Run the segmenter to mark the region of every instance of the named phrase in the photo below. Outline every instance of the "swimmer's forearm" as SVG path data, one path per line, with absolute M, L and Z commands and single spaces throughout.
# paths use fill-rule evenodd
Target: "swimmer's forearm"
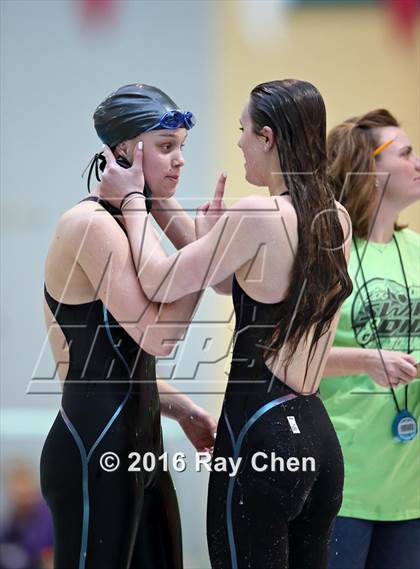
M 146 213 L 140 197 L 129 203 L 134 205 L 129 210 L 123 209 L 124 220 L 136 269 L 141 286 L 145 294 L 151 301 L 160 302 L 167 304 L 177 302 L 187 295 L 194 294 L 205 287 L 198 284 L 196 263 L 186 263 L 184 258 L 183 266 L 179 269 L 180 254 L 185 254 L 185 248 L 168 257 L 160 242 L 159 236 Z M 199 243 L 195 241 L 186 246 L 187 249 Z
M 170 303 L 161 303 L 159 311 L 159 325 L 166 325 L 169 331 L 168 341 L 174 339 L 174 345 L 176 344 L 175 340 L 183 338 L 193 318 L 200 301 L 203 291 L 199 291 L 182 297 L 175 301 Z
M 255 223 L 247 216 L 233 210 L 228 214 L 224 214 L 204 236 L 187 245 L 172 255 L 167 255 L 161 246 L 159 236 L 148 217 L 141 198 L 134 198 L 123 211 L 124 219 L 128 234 L 132 253 L 138 277 L 143 290 L 148 299 L 156 302 L 171 303 L 185 296 L 218 284 L 223 281 L 255 254 L 255 238 L 250 239 L 250 226 L 255 227 Z M 259 234 L 256 239 L 265 242 L 269 237 L 263 223 L 256 226 Z M 250 207 L 249 199 L 245 204 Z
M 168 382 L 159 378 L 157 382 L 160 399 L 161 411 L 163 415 L 178 421 L 183 418 L 190 416 L 193 416 L 197 407 L 193 401 L 187 396 L 175 388 Z
M 153 200 L 152 215 L 165 234 L 175 247 L 179 249 L 187 245 L 196 239 L 194 220 L 188 214 L 174 197 L 162 200 Z
M 168 262 L 170 261 L 160 242 L 158 235 L 151 223 L 142 203 L 142 198 L 137 198 L 132 201 L 133 207 L 124 209 L 123 210 L 124 223 L 126 228 L 131 251 L 140 284 L 147 297 L 151 300 L 164 301 L 160 298 L 154 298 L 149 291 L 156 291 L 160 288 L 160 284 L 165 283 L 166 278 L 170 278 L 171 266 Z
M 369 363 L 372 357 L 372 350 L 363 348 L 331 347 L 322 377 L 355 375 L 362 374 L 366 374 L 368 369 Z
M 174 197 L 164 200 L 153 200 L 152 214 L 156 221 L 168 238 L 178 250 L 196 240 L 195 224 L 193 220 Z M 230 295 L 232 290 L 232 274 L 226 280 L 211 287 L 216 293 L 224 295 Z
M 145 283 L 165 282 L 166 266 L 161 263 L 169 260 L 159 241 L 156 232 L 143 211 L 140 209 L 136 210 L 122 211 L 132 254 L 141 287 L 146 294 L 149 287 Z M 181 338 L 187 329 L 193 317 L 202 295 L 202 290 L 178 297 L 175 301 L 161 304 L 159 311 L 159 323 L 168 325 L 173 334 L 170 338 L 177 339 Z M 157 290 L 157 286 L 152 289 Z

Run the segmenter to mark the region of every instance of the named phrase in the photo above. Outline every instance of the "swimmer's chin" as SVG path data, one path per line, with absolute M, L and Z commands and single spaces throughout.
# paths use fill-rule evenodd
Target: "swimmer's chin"
M 152 196 L 154 200 L 164 200 L 168 199 L 172 197 L 176 194 L 176 191 L 177 187 L 175 186 L 168 189 L 169 188 L 162 189 L 164 188 L 160 188 L 160 190 L 155 192 L 152 189 Z

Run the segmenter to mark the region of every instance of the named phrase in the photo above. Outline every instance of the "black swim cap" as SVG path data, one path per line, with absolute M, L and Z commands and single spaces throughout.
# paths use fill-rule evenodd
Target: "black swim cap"
M 143 84 L 136 83 L 121 87 L 109 95 L 96 109 L 93 116 L 95 129 L 101 141 L 112 148 L 122 141 L 131 139 L 146 131 L 161 128 L 158 124 L 162 116 L 169 111 L 180 110 L 174 101 L 158 88 Z

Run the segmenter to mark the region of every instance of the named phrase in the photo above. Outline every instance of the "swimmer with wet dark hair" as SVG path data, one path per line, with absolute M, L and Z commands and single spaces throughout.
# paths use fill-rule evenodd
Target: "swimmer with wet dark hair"
M 163 380 L 156 380 L 155 357 L 169 355 L 178 339 L 183 337 L 202 294 L 197 292 L 167 305 L 148 301 L 138 275 L 123 213 L 130 200 L 130 195 L 116 205 L 100 196 L 100 182 L 93 192 L 61 216 L 48 252 L 45 267 L 45 315 L 51 346 L 63 386 L 61 407 L 44 444 L 41 459 L 41 485 L 43 494 L 52 512 L 54 525 L 54 568 L 59 569 L 119 569 L 138 568 L 181 569 L 183 565 L 180 522 L 176 496 L 170 476 L 158 458 L 163 452 L 160 411 L 177 420 L 197 450 L 212 449 L 216 422 L 205 411 Z M 101 140 L 112 148 L 117 162 L 126 169 L 131 166 L 133 151 L 140 137 L 148 137 L 147 167 L 149 174 L 147 190 L 157 203 L 174 195 L 184 161 L 181 148 L 195 117 L 190 113 L 183 113 L 168 96 L 157 88 L 133 83 L 118 89 L 100 104 L 94 114 L 95 127 Z M 183 223 L 172 224 L 166 234 L 177 248 L 195 239 L 194 222 L 185 214 Z M 128 457 L 133 453 L 154 455 L 156 466 L 151 472 L 131 470 L 134 459 Z M 89 175 L 95 170 L 98 178 L 105 165 L 103 154 L 99 153 L 92 159 Z M 165 228 L 172 214 L 157 207 L 156 220 Z
M 318 388 L 334 336 L 341 305 L 351 293 L 353 285 L 346 269 L 350 251 L 351 229 L 347 212 L 334 198 L 326 171 L 326 111 L 323 99 L 316 87 L 307 81 L 287 79 L 267 82 L 253 88 L 241 114 L 239 146 L 244 155 L 246 180 L 257 187 L 254 194 L 242 198 L 218 218 L 211 217 L 204 211 L 198 223 L 200 238 L 169 257 L 159 246 L 160 236 L 151 224 L 145 208 L 142 184 L 138 184 L 121 168 L 105 169 L 101 189 L 109 198 L 130 200 L 126 207 L 128 231 L 142 236 L 142 250 L 154 250 L 154 255 L 138 257 L 147 297 L 162 302 L 174 302 L 208 286 L 230 279 L 232 296 L 236 319 L 231 366 L 217 432 L 208 492 L 207 535 L 212 569 L 276 569 L 297 568 L 326 569 L 329 536 L 342 499 L 343 463 L 339 442 L 327 413 L 318 395 Z M 257 469 L 252 459 L 259 453 L 281 457 L 295 466 L 310 456 L 316 469 L 292 468 L 286 473 L 271 468 Z M 238 464 L 242 460 L 236 472 L 216 468 L 216 464 Z M 141 149 L 137 149 L 136 168 L 141 172 Z M 146 155 L 144 151 L 144 176 L 147 180 Z M 262 195 L 261 188 L 268 188 L 268 195 Z M 113 154 L 105 149 L 110 162 Z

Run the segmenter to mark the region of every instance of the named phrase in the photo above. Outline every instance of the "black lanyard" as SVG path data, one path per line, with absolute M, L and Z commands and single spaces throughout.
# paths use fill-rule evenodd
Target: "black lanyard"
M 411 339 L 411 324 L 412 310 L 410 294 L 404 266 L 399 246 L 395 234 L 393 234 L 393 239 L 397 248 L 401 269 L 403 275 L 406 291 L 409 310 L 408 321 L 409 319 L 407 354 L 411 354 L 411 347 L 410 343 Z M 367 295 L 371 321 L 375 332 L 377 344 L 380 351 L 382 347 L 375 320 L 375 316 L 368 289 L 356 241 L 354 238 L 354 243 L 359 265 L 361 272 L 363 281 L 363 285 Z M 394 388 L 393 388 L 381 353 L 379 351 L 382 362 L 390 387 L 391 392 L 398 412 L 400 412 L 400 409 Z M 408 387 L 406 384 L 405 389 L 405 409 L 408 410 Z

